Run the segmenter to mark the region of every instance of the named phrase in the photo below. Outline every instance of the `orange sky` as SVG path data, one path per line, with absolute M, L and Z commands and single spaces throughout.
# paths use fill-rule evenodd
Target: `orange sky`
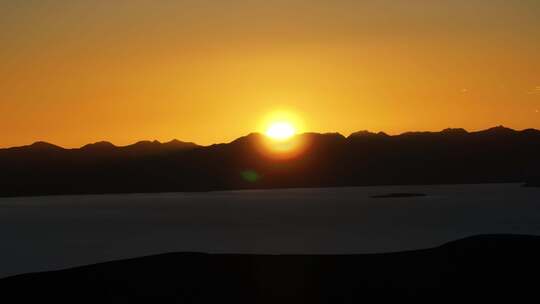
M 105 139 L 121 146 L 143 139 L 169 140 L 175 138 L 205 144 L 228 141 L 253 131 L 261 131 L 261 123 L 274 111 L 288 111 L 302 120 L 300 131 L 349 133 L 365 129 L 395 133 L 411 130 L 438 130 L 448 127 L 462 127 L 474 130 L 501 124 L 518 129 L 540 126 L 540 1 L 468 0 L 447 1 L 429 0 L 360 1 L 346 0 L 279 0 L 97 1 L 6 1 L 0 2 L 0 146 L 14 146 L 44 140 L 70 148 Z

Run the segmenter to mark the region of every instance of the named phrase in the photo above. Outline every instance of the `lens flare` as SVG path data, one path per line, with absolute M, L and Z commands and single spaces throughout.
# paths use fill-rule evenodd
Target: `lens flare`
M 241 172 L 241 177 L 246 181 L 252 183 L 254 183 L 258 181 L 260 177 L 258 173 L 254 170 L 245 170 Z

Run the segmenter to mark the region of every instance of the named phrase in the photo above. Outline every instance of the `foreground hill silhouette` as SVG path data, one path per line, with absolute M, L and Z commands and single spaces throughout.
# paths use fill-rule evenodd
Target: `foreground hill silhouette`
M 510 302 L 520 302 L 526 299 L 534 299 L 537 294 L 538 278 L 540 271 L 540 237 L 512 235 L 484 235 L 464 239 L 431 249 L 395 253 L 352 255 L 248 255 L 224 254 L 173 253 L 99 264 L 52 272 L 21 275 L 0 280 L 0 290 L 4 298 L 16 299 L 20 302 L 35 300 L 56 303 L 116 303 L 120 302 L 161 303 L 359 303 L 385 300 L 424 300 L 434 303 L 476 300 L 480 303 L 495 300 L 506 300 Z
M 528 182 L 530 186 L 538 185 L 537 179 L 540 174 L 540 131 L 532 129 L 518 131 L 502 127 L 496 127 L 484 131 L 468 132 L 462 129 L 447 129 L 440 132 L 410 132 L 395 136 L 364 131 L 354 133 L 347 137 L 334 133 L 323 134 L 307 133 L 296 136 L 306 145 L 303 152 L 295 157 L 283 159 L 271 157 L 260 151 L 263 135 L 254 133 L 227 144 L 219 144 L 205 147 L 178 141 L 163 143 L 147 141 L 124 147 L 117 147 L 107 142 L 103 142 L 87 145 L 79 149 L 65 149 L 48 143 L 40 142 L 27 146 L 0 150 L 0 196 L 148 192 L 198 191 L 240 189 L 294 187 L 319 187 L 405 184 Z

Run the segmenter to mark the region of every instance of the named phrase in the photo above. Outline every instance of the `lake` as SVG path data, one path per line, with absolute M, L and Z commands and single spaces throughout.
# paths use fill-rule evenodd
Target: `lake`
M 29 272 L 51 270 L 106 261 L 177 251 L 190 251 L 215 253 L 318 254 L 343 254 L 388 252 L 433 247 L 452 240 L 476 234 L 503 233 L 540 235 L 540 188 L 524 188 L 517 184 L 483 184 L 475 185 L 399 186 L 231 191 L 199 193 L 170 193 L 0 198 L 0 277 Z M 372 198 L 371 196 L 391 193 L 425 193 L 424 197 L 386 198 Z

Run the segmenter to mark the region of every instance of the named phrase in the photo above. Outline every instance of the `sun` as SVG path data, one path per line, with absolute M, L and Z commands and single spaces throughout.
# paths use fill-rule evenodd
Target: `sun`
M 269 138 L 279 141 L 284 141 L 289 139 L 295 135 L 296 134 L 296 130 L 292 123 L 291 123 L 287 121 L 278 121 L 270 124 L 265 133 Z
M 301 156 L 308 149 L 309 141 L 305 136 L 299 135 L 304 129 L 303 121 L 295 112 L 282 110 L 270 112 L 262 121 L 258 130 L 265 135 L 258 146 L 257 151 L 266 157 L 273 159 L 286 160 Z

